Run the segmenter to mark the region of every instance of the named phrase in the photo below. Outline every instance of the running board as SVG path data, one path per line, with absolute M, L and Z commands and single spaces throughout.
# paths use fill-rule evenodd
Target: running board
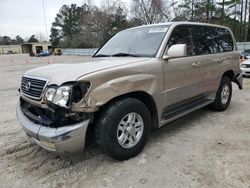
M 165 124 L 175 120 L 185 115 L 198 109 L 208 105 L 209 104 L 210 104 L 215 100 L 209 99 L 203 97 L 201 98 L 197 98 L 189 101 L 181 105 L 176 105 L 165 110 L 162 115 L 161 122 L 161 126 Z

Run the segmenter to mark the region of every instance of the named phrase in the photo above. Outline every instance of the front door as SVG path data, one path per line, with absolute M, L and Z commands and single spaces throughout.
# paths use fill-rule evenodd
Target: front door
M 194 55 L 193 48 L 194 50 L 193 43 L 193 38 L 191 30 L 191 25 L 178 25 L 173 31 L 171 35 L 167 44 L 167 50 L 171 45 L 178 44 L 187 44 L 187 57 L 174 58 L 166 60 L 163 60 L 164 76 L 164 83 L 166 94 L 166 107 L 194 98 L 202 94 L 200 87 L 202 81 L 204 76 L 204 72 L 202 70 L 201 66 L 200 57 Z

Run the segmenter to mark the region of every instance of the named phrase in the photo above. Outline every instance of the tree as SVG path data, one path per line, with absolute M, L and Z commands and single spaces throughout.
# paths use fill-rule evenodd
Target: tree
M 248 0 L 245 0 L 244 13 L 244 24 L 243 22 L 244 26 L 243 37 L 243 41 L 246 41 L 247 29 L 247 21 L 246 21 L 248 9 Z
M 117 1 L 110 1 L 106 7 L 101 9 L 97 7 L 92 5 L 86 0 L 84 1 L 87 2 L 80 7 L 70 6 L 63 5 L 56 17 L 55 22 L 53 22 L 51 30 L 50 40 L 53 46 L 68 47 L 74 48 L 87 47 L 98 47 L 105 41 L 117 32 L 128 27 L 127 15 L 127 11 L 123 2 Z M 76 16 L 71 16 L 73 15 L 78 15 Z M 71 24 L 71 27 L 68 26 Z
M 95 47 L 100 46 L 103 42 L 103 41 L 107 39 L 111 33 L 109 33 L 110 27 L 109 18 L 107 12 L 101 11 L 96 7 L 96 8 L 83 15 L 81 18 L 81 26 L 82 26 L 80 34 L 81 34 L 82 38 L 85 42 L 84 42 L 87 47 Z
M 60 39 L 64 37 L 72 38 L 75 35 L 79 33 L 80 29 L 79 19 L 84 11 L 83 8 L 87 6 L 86 4 L 81 7 L 79 7 L 75 4 L 71 4 L 70 6 L 66 5 L 63 5 L 59 11 L 59 12 L 56 17 L 54 22 L 52 24 L 51 33 L 50 38 L 53 45 L 57 45 Z
M 248 9 L 249 7 L 248 12 L 248 21 L 247 34 L 247 38 L 246 36 L 247 41 L 250 41 L 250 0 L 249 2 Z
M 23 37 L 22 39 L 18 34 L 15 39 L 17 45 L 18 44 L 24 43 Z
M 35 35 L 33 35 L 28 39 L 28 43 L 36 42 L 40 42 L 35 38 Z
M 61 38 L 61 35 L 59 34 L 59 30 L 53 27 L 52 26 L 51 31 L 50 40 L 52 44 L 52 46 L 57 46 L 58 45 Z
M 246 10 L 247 5 L 244 6 L 244 0 L 223 0 L 219 1 L 207 0 L 185 0 L 181 3 L 175 3 L 179 7 L 173 6 L 173 8 L 175 17 L 174 20 L 183 21 L 191 21 L 206 22 L 218 24 L 223 25 L 230 27 L 234 34 L 237 41 L 244 41 L 246 37 L 246 24 L 245 20 L 247 15 L 249 15 Z M 245 10 L 244 17 L 244 23 L 243 20 L 243 14 L 242 10 Z M 249 0 L 245 0 L 245 4 L 246 2 Z
M 1 37 L 0 35 L 0 45 L 12 45 L 24 43 L 24 40 L 18 35 L 14 38 L 16 39 L 12 39 L 12 38 L 8 36 L 5 36 Z
M 183 21 L 194 21 L 194 8 L 195 4 L 194 0 L 184 0 L 183 3 L 179 4 L 178 7 L 179 8 L 174 8 L 175 17 L 174 20 L 178 21 L 182 20 Z
M 1 44 L 4 45 L 8 45 L 12 44 L 12 39 L 8 36 L 3 36 L 1 39 Z
M 140 19 L 142 23 L 147 24 L 157 23 L 163 21 L 170 20 L 168 10 L 163 1 L 164 0 L 132 0 L 132 13 L 135 18 Z
M 183 0 L 185 1 L 181 4 L 179 4 L 178 8 L 184 9 L 184 11 L 182 14 L 182 19 L 184 19 L 188 21 L 195 21 L 206 22 L 210 22 L 211 19 L 216 9 L 215 5 L 213 4 L 213 0 L 199 0 L 201 1 L 195 0 Z
M 113 35 L 121 30 L 122 30 L 128 27 L 127 16 L 127 12 L 124 4 L 118 1 L 111 4 L 105 9 L 101 10 L 96 7 L 92 9 L 89 13 L 82 16 L 81 21 L 82 28 L 81 33 L 84 37 L 88 36 L 88 38 L 84 41 L 86 41 L 90 44 L 91 42 L 91 46 L 97 47 L 104 43 L 106 41 Z
M 223 24 L 224 23 L 224 19 L 225 15 L 224 17 L 225 11 L 224 12 L 225 4 L 225 0 L 222 0 L 222 3 L 219 3 L 217 4 L 221 6 L 221 19 L 220 23 Z
M 217 5 L 221 6 L 221 11 L 220 15 L 221 21 L 220 19 L 220 24 L 223 25 L 226 18 L 234 16 L 235 21 L 236 19 L 238 14 L 239 16 L 240 12 L 239 10 L 238 12 L 237 5 L 241 4 L 240 3 L 240 0 L 231 0 L 225 1 L 227 0 L 222 0 L 222 2 L 217 2 Z
M 125 6 L 123 3 L 119 2 L 115 2 L 111 5 L 109 5 L 108 9 L 110 10 L 106 11 L 108 21 L 107 36 L 105 39 L 106 40 L 116 33 L 128 27 L 127 14 L 127 10 L 126 12 Z
M 130 10 L 126 8 L 125 4 L 120 1 L 108 0 L 102 0 L 101 8 L 94 6 L 90 0 L 84 0 L 85 3 L 79 7 L 74 4 L 70 5 L 63 5 L 56 17 L 52 25 L 50 39 L 53 46 L 72 47 L 76 48 L 85 47 L 98 47 L 105 41 L 113 35 L 121 30 L 138 25 L 155 23 L 173 20 L 174 21 L 189 21 L 206 22 L 224 25 L 230 27 L 238 41 L 250 40 L 250 6 L 248 5 L 250 0 L 223 0 L 219 1 L 209 0 L 184 0 L 180 1 L 174 0 L 132 0 Z M 128 16 L 128 10 L 131 14 Z M 173 19 L 170 18 L 174 15 Z
M 217 2 L 218 8 L 219 10 L 220 8 L 220 12 L 221 13 L 217 14 L 217 20 L 221 20 L 219 22 L 215 22 L 229 27 L 230 27 L 233 32 L 235 36 L 236 40 L 240 41 L 243 40 L 244 36 L 244 24 L 241 19 L 242 19 L 241 14 L 241 8 L 240 6 L 244 3 L 241 3 L 241 0 L 222 0 L 222 2 Z

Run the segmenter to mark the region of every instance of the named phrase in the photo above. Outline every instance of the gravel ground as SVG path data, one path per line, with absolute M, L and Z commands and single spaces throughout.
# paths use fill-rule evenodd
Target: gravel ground
M 42 149 L 35 145 L 29 143 L 25 134 L 16 119 L 15 110 L 18 99 L 18 94 L 17 90 L 20 84 L 21 75 L 28 69 L 52 63 L 71 62 L 80 62 L 88 59 L 87 57 L 65 56 L 36 58 L 23 55 L 1 55 L 0 60 L 0 127 L 0 187 L 115 187 L 126 187 L 131 188 L 142 187 L 231 187 L 250 188 L 250 118 L 249 114 L 250 94 L 250 79 L 244 78 L 244 90 L 239 91 L 235 85 L 231 104 L 226 112 L 213 112 L 205 108 L 192 113 L 164 127 L 153 132 L 143 152 L 138 156 L 127 161 L 119 162 L 108 157 L 99 150 L 95 144 L 90 144 L 82 155 L 60 156 Z

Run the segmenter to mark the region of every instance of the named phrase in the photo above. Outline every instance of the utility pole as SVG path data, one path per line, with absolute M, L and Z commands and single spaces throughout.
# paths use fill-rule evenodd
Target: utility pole
M 48 34 L 47 23 L 46 18 L 45 5 L 44 0 L 42 0 L 43 8 L 43 12 L 44 16 L 43 14 L 45 25 L 45 32 L 46 40 L 48 40 Z

